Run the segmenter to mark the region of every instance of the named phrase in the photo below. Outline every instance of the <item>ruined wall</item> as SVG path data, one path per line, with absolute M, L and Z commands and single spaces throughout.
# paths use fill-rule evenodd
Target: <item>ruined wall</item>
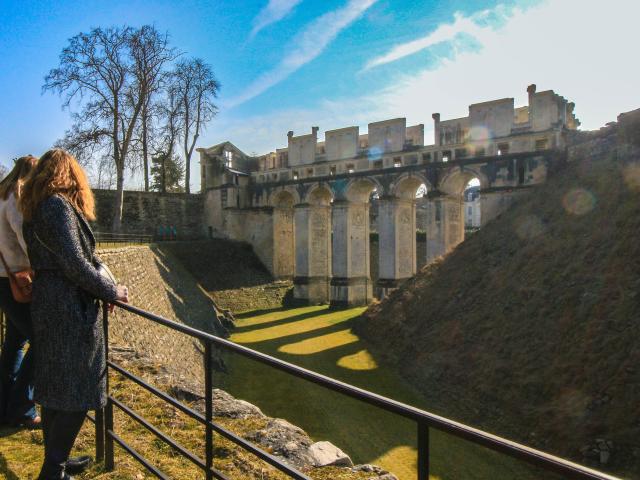
M 224 330 L 218 318 L 219 313 L 210 297 L 203 291 L 190 273 L 171 255 L 165 252 L 158 246 L 140 246 L 98 250 L 98 255 L 110 268 L 120 283 L 129 286 L 131 304 L 162 316 L 217 335 L 223 334 Z M 122 310 L 117 309 L 110 317 L 110 343 L 121 346 L 134 348 L 138 352 L 161 363 L 172 366 L 189 380 L 202 379 L 202 366 L 201 345 L 189 337 Z
M 224 227 L 225 237 L 234 240 L 243 241 L 251 244 L 257 256 L 270 272 L 274 272 L 273 256 L 274 250 L 273 217 L 271 209 L 225 209 L 222 214 L 224 218 Z
M 122 233 L 140 233 L 156 235 L 160 226 L 174 226 L 177 231 L 178 238 L 186 239 L 203 237 L 204 231 L 202 225 L 202 220 L 204 213 L 202 196 L 197 194 L 146 192 L 124 191 L 124 199 L 122 229 Z M 93 226 L 95 231 L 102 232 L 110 232 L 112 228 L 112 221 L 114 213 L 116 192 L 112 190 L 94 190 L 96 201 L 97 220 Z

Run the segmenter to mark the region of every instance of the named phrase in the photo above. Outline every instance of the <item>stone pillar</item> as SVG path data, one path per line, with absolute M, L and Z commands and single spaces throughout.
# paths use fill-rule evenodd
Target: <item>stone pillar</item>
M 334 201 L 332 215 L 333 239 L 332 258 L 331 305 L 338 306 L 344 306 L 367 305 L 372 298 L 372 288 L 370 276 L 369 225 L 369 203 L 352 203 L 345 201 Z
M 294 298 L 313 304 L 329 302 L 329 282 L 331 266 L 331 236 L 330 207 L 304 204 L 296 206 L 294 210 L 295 242 L 295 259 Z
M 379 234 L 379 274 L 378 287 L 380 291 L 380 297 L 383 298 L 394 289 L 404 280 L 414 276 L 416 272 L 416 240 L 415 217 L 415 201 L 411 199 L 387 198 L 379 200 L 378 230 Z
M 446 254 L 464 240 L 464 205 L 462 197 L 457 197 L 442 195 L 441 196 L 430 199 L 428 204 L 429 206 L 427 234 L 427 264 Z
M 274 244 L 273 275 L 279 279 L 291 279 L 294 275 L 294 253 L 295 249 L 294 218 L 294 212 L 293 208 L 285 208 L 275 207 L 273 213 L 273 240 Z

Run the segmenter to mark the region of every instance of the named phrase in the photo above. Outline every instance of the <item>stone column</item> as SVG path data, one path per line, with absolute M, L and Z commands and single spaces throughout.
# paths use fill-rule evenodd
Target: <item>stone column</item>
M 294 275 L 294 253 L 295 249 L 294 234 L 294 212 L 293 208 L 285 208 L 275 207 L 273 213 L 273 240 L 274 244 L 273 273 L 275 278 L 282 279 L 291 279 Z
M 427 264 L 446 254 L 464 240 L 464 203 L 462 197 L 457 197 L 444 195 L 430 199 L 428 203 L 429 206 L 427 234 Z
M 378 285 L 382 298 L 398 286 L 400 282 L 415 275 L 416 271 L 416 240 L 415 217 L 415 201 L 411 199 L 386 198 L 380 199 L 379 206 L 378 224 L 379 238 L 379 276 Z
M 331 233 L 330 206 L 319 206 L 304 204 L 296 206 L 294 210 L 295 242 L 295 259 L 294 298 L 313 304 L 329 302 L 329 282 L 331 266 Z
M 370 276 L 369 237 L 369 203 L 353 203 L 345 201 L 334 201 L 332 213 L 333 238 L 332 259 L 331 304 L 335 306 L 351 306 L 368 304 L 372 297 L 372 288 Z

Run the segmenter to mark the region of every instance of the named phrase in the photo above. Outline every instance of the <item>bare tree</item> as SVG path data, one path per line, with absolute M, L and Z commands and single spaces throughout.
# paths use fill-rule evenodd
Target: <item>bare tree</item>
M 185 161 L 185 192 L 190 194 L 190 176 L 191 158 L 197 141 L 201 132 L 218 111 L 214 101 L 221 86 L 215 78 L 211 67 L 198 58 L 192 58 L 180 61 L 174 70 L 175 86 L 177 90 L 180 107 L 180 125 Z
M 179 92 L 176 85 L 173 82 L 173 74 L 168 77 L 167 87 L 164 98 L 158 105 L 158 114 L 161 124 L 158 144 L 155 149 L 155 157 L 161 161 L 157 167 L 159 180 L 155 182 L 161 192 L 167 192 L 167 160 L 171 161 L 174 157 L 175 146 L 181 132 L 182 104 L 179 98 Z M 181 176 L 178 180 L 182 180 Z
M 131 50 L 135 67 L 134 74 L 142 100 L 140 131 L 141 152 L 144 175 L 144 190 L 149 192 L 149 140 L 151 125 L 153 118 L 153 98 L 161 89 L 167 73 L 163 68 L 178 57 L 177 50 L 169 46 L 168 34 L 161 35 L 152 27 L 147 25 L 142 27 L 134 33 L 131 40 L 132 46 Z
M 55 92 L 64 97 L 63 109 L 78 106 L 80 110 L 73 115 L 74 125 L 66 134 L 61 143 L 84 159 L 100 153 L 111 156 L 115 165 L 117 191 L 113 224 L 115 232 L 121 229 L 125 167 L 130 164 L 129 154 L 133 144 L 141 112 L 151 93 L 157 88 L 156 77 L 162 69 L 163 62 L 168 61 L 173 53 L 167 46 L 167 37 L 159 34 L 153 27 L 146 26 L 139 29 L 128 27 L 97 28 L 88 33 L 81 33 L 71 38 L 61 54 L 59 66 L 51 70 L 45 78 L 43 90 Z

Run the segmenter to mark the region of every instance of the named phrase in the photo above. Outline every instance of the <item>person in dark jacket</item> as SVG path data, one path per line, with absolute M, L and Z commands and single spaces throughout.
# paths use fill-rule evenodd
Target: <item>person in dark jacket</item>
M 18 159 L 10 173 L 0 183 L 0 253 L 4 259 L 0 264 L 0 309 L 5 313 L 6 323 L 5 335 L 0 356 L 0 421 L 13 425 L 37 428 L 41 421 L 33 401 L 33 375 L 32 364 L 33 350 L 30 346 L 25 355 L 24 349 L 31 337 L 31 322 L 29 304 L 16 302 L 12 294 L 9 278 L 9 273 L 28 269 L 30 265 L 27 254 L 27 248 L 23 238 L 22 227 L 23 220 L 18 205 L 24 182 L 37 163 L 37 159 L 32 156 L 25 156 Z M 9 268 L 9 272 L 5 270 L 4 261 Z
M 41 405 L 41 412 L 45 454 L 44 462 L 38 480 L 71 479 L 65 471 L 65 465 L 88 410 L 100 409 L 106 404 L 106 365 L 103 328 L 98 299 L 108 302 L 128 300 L 127 287 L 116 285 L 98 272 L 94 237 L 87 220 L 95 220 L 93 195 L 84 172 L 73 156 L 62 149 L 53 149 L 44 154 L 24 187 L 21 206 L 25 221 L 24 230 L 31 265 L 35 272 L 31 310 L 33 330 L 34 360 L 34 400 Z

